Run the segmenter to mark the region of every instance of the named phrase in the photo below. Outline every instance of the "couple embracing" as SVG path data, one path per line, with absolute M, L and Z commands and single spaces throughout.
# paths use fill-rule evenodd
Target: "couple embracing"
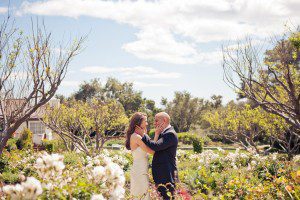
M 150 200 L 149 189 L 148 164 L 148 154 L 153 154 L 152 167 L 152 175 L 157 189 L 163 199 L 172 199 L 175 193 L 175 185 L 177 177 L 176 154 L 178 143 L 177 135 L 174 129 L 170 124 L 170 116 L 164 112 L 159 113 L 155 115 L 155 136 L 153 140 L 147 135 L 147 117 L 144 113 L 136 112 L 131 118 L 129 126 L 126 135 L 126 148 L 132 151 L 133 163 L 130 173 L 130 192 L 134 199 L 139 199 Z

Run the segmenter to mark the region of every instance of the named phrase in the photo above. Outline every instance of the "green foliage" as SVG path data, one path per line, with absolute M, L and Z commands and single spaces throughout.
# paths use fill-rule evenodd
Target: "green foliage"
M 3 172 L 1 175 L 1 181 L 2 181 L 7 184 L 14 184 L 19 182 L 20 180 L 19 175 L 15 173 L 13 173 L 9 171 L 7 172 Z
M 193 149 L 195 153 L 202 153 L 203 149 L 203 140 L 200 138 L 194 138 L 192 143 L 193 145 Z
M 300 32 L 297 32 L 293 33 L 289 39 L 289 40 L 292 44 L 297 50 L 300 50 Z
M 18 140 L 17 138 L 10 138 L 7 142 L 6 147 L 7 151 L 9 151 L 10 153 L 10 151 L 18 149 L 16 144 Z
M 228 84 L 230 84 L 235 91 L 253 102 L 269 113 L 275 114 L 287 123 L 293 128 L 293 133 L 299 137 L 300 129 L 300 114 L 299 110 L 300 104 L 299 98 L 300 94 L 300 70 L 299 66 L 300 62 L 300 30 L 298 29 L 294 31 L 290 30 L 282 35 L 282 37 L 273 41 L 274 46 L 262 55 L 261 51 L 248 39 L 245 45 L 237 45 L 237 48 L 227 48 L 227 50 L 223 50 L 223 66 L 226 79 Z
M 197 137 L 197 135 L 189 132 L 184 132 L 176 134 L 178 135 L 178 139 L 180 143 L 181 142 L 184 144 L 192 145 L 190 144 L 192 144 L 195 137 Z
M 53 153 L 56 149 L 55 147 L 56 141 L 52 140 L 44 139 L 42 141 L 42 145 L 48 153 Z
M 189 131 L 192 127 L 200 124 L 202 115 L 204 110 L 208 109 L 210 106 L 209 102 L 204 100 L 200 98 L 194 97 L 189 93 L 185 91 L 183 92 L 175 92 L 175 96 L 174 99 L 166 104 L 166 112 L 171 116 L 171 123 L 174 127 L 177 132 L 184 132 Z
M 83 162 L 82 164 L 82 159 L 84 156 L 84 155 L 76 153 L 77 152 L 68 152 L 64 153 L 64 164 L 74 166 L 82 166 Z
M 212 151 L 205 151 L 201 154 L 190 155 L 190 153 L 186 156 L 184 151 L 180 151 L 179 164 L 179 179 L 188 186 L 189 190 L 194 198 L 205 199 L 290 199 L 297 199 L 300 192 L 300 166 L 295 162 L 288 162 L 285 157 L 276 154 L 263 157 L 251 154 L 237 153 L 239 152 L 233 153 L 224 151 L 216 153 Z M 193 158 L 193 163 L 190 162 L 191 155 Z
M 112 100 L 105 102 L 95 99 L 86 102 L 80 101 L 72 101 L 65 104 L 61 104 L 60 108 L 50 109 L 47 115 L 45 115 L 44 120 L 46 124 L 50 124 L 50 126 L 55 126 L 57 130 L 53 130 L 58 133 L 62 130 L 65 134 L 69 134 L 67 138 L 64 134 L 60 134 L 60 137 L 63 137 L 66 141 L 66 146 L 70 147 L 74 146 L 73 142 L 84 143 L 79 146 L 86 146 L 92 143 L 91 139 L 88 137 L 91 132 L 91 128 L 98 133 L 99 139 L 96 144 L 98 149 L 100 148 L 99 142 L 104 141 L 104 138 L 109 137 L 105 133 L 105 131 L 110 130 L 123 131 L 128 122 L 128 119 L 121 104 L 116 101 Z M 70 137 L 78 137 L 82 140 L 70 140 Z M 84 150 L 86 153 L 90 150 L 85 148 Z
M 21 135 L 19 139 L 17 140 L 16 144 L 19 150 L 27 149 L 31 149 L 32 151 L 33 147 L 33 140 L 32 142 L 33 135 L 31 131 L 27 128 L 25 128 L 21 133 Z
M 128 116 L 129 116 L 135 112 L 139 111 L 141 107 L 143 107 L 144 103 L 144 99 L 142 97 L 142 93 L 139 91 L 135 91 L 133 88 L 133 83 L 126 82 L 122 83 L 116 79 L 114 78 L 109 78 L 106 83 L 103 89 L 104 93 L 102 95 L 104 99 L 111 99 L 118 100 L 123 106 L 127 115 Z
M 149 133 L 147 134 L 153 139 L 155 135 L 155 129 L 150 129 Z
M 84 83 L 79 86 L 79 89 L 76 93 L 75 91 L 74 98 L 77 100 L 86 101 L 91 99 L 97 96 L 101 93 L 102 90 L 100 81 L 98 80 L 100 79 L 94 79 L 89 82 L 84 81 Z
M 0 157 L 0 173 L 3 173 L 7 168 L 9 163 L 8 160 L 7 156 L 6 156 L 2 154 Z
M 85 102 L 94 98 L 105 101 L 110 100 L 117 100 L 124 107 L 126 115 L 129 116 L 135 112 L 139 111 L 146 112 L 152 116 L 152 112 L 158 111 L 155 105 L 155 101 L 142 98 L 142 92 L 134 90 L 132 83 L 128 82 L 121 83 L 120 81 L 114 78 L 108 78 L 107 82 L 102 85 L 99 79 L 94 79 L 89 82 L 85 82 L 81 84 L 79 90 L 74 94 L 74 98 Z
M 117 144 L 123 146 L 124 146 L 125 142 L 125 140 L 123 139 L 120 139 L 116 140 L 109 140 L 106 144 L 106 146 L 112 146 L 113 144 Z
M 224 108 L 220 108 L 216 110 L 209 112 L 205 113 L 204 118 L 210 125 L 210 130 L 212 133 L 230 140 L 238 143 L 242 143 L 246 146 L 255 148 L 258 144 L 260 138 L 266 138 L 271 136 L 275 138 L 283 133 L 288 129 L 289 125 L 281 118 L 273 114 L 268 113 L 259 107 L 253 108 L 248 104 L 237 105 L 233 103 L 228 103 Z
M 196 134 L 188 132 L 184 132 L 182 133 L 178 133 L 178 140 L 184 144 L 193 145 L 194 152 L 199 153 L 201 153 L 203 150 L 204 143 L 202 138 Z

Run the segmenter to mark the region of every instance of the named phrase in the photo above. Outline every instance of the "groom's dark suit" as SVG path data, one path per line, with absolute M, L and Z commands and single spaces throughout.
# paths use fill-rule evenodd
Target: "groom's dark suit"
M 156 152 L 153 157 L 152 166 L 152 172 L 154 181 L 156 185 L 163 184 L 165 185 L 168 184 L 168 189 L 173 193 L 175 188 L 176 170 L 177 172 L 176 161 L 176 154 L 178 143 L 178 138 L 176 133 L 173 127 L 170 127 L 160 134 L 157 142 L 154 142 L 149 136 L 145 134 L 141 140 L 150 148 Z M 167 195 L 167 191 L 162 187 L 157 189 L 159 190 L 164 199 L 169 199 Z M 170 182 L 172 185 L 170 188 Z

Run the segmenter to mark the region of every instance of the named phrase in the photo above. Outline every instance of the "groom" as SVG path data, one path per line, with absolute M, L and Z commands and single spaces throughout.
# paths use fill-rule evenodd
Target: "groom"
M 172 199 L 169 195 L 174 196 L 175 190 L 175 184 L 177 177 L 176 156 L 176 152 L 178 144 L 178 139 L 177 134 L 174 129 L 170 124 L 170 117 L 166 112 L 161 112 L 155 115 L 155 136 L 158 137 L 157 142 L 153 141 L 150 137 L 142 132 L 138 133 L 142 136 L 142 141 L 150 148 L 155 152 L 152 163 L 152 170 L 153 178 L 158 190 L 164 199 Z

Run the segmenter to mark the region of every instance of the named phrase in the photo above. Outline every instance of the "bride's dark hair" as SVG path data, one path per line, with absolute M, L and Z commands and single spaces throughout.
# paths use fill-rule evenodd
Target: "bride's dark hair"
M 143 119 L 145 119 L 146 115 L 146 114 L 139 112 L 137 112 L 133 114 L 130 120 L 129 126 L 126 132 L 126 141 L 125 145 L 128 150 L 132 149 L 130 147 L 130 138 L 133 133 L 134 133 L 136 125 L 139 126 L 141 125 Z

